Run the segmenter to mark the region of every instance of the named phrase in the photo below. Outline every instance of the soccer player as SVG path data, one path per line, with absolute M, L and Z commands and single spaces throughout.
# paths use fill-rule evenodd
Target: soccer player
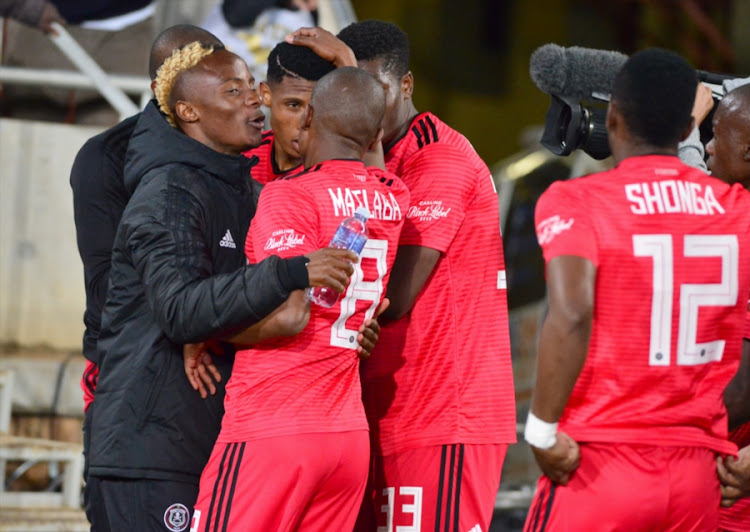
M 253 214 L 253 191 L 248 177 L 251 162 L 240 153 L 259 143 L 264 120 L 253 79 L 242 59 L 221 48 L 197 41 L 175 50 L 157 71 L 155 91 L 158 103 L 150 102 L 138 120 L 129 143 L 125 169 L 125 189 L 135 190 L 122 216 L 113 247 L 110 280 L 98 343 L 101 367 L 92 414 L 89 481 L 94 530 L 185 530 L 197 495 L 199 478 L 221 426 L 223 393 L 203 400 L 190 386 L 184 375 L 182 345 L 236 332 L 267 317 L 296 290 L 324 285 L 343 291 L 357 256 L 343 250 L 324 249 L 291 258 L 271 257 L 254 265 L 246 265 L 242 244 Z M 217 359 L 226 380 L 234 358 L 231 353 Z
M 271 130 L 264 132 L 260 146 L 245 153 L 248 157 L 257 156 L 260 162 L 251 169 L 252 178 L 264 185 L 270 181 L 294 170 L 301 170 L 302 158 L 299 147 L 300 123 L 311 96 L 316 81 L 339 66 L 356 66 L 356 61 L 350 51 L 351 58 L 335 59 L 336 63 L 324 59 L 308 48 L 295 46 L 281 41 L 269 54 L 266 81 L 259 84 L 259 90 L 262 102 L 270 111 L 270 122 Z
M 386 90 L 383 144 L 386 169 L 402 177 L 412 196 L 388 290 L 391 306 L 382 316 L 392 322 L 382 330 L 379 344 L 363 368 L 363 396 L 372 434 L 374 471 L 358 528 L 374 531 L 378 526 L 411 527 L 415 530 L 488 530 L 508 444 L 515 442 L 515 407 L 509 339 L 504 261 L 498 214 L 498 200 L 490 172 L 466 138 L 429 112 L 418 112 L 411 99 L 415 81 L 409 69 L 409 44 L 407 35 L 394 24 L 374 20 L 355 23 L 343 29 L 337 37 L 353 50 L 359 66 L 374 76 Z M 319 29 L 298 31 L 290 41 L 320 50 L 326 33 Z
M 361 162 L 366 151 L 380 140 L 380 124 L 386 107 L 383 89 L 369 74 L 349 66 L 330 73 L 317 82 L 303 119 L 300 146 L 306 170 L 268 183 L 264 190 L 245 245 L 250 263 L 275 255 L 287 258 L 328 243 L 341 222 L 362 205 L 370 211 L 368 240 L 346 294 L 330 309 L 314 306 L 310 311 L 309 322 L 299 336 L 262 343 L 253 349 L 239 352 L 227 391 L 226 410 L 222 430 L 202 478 L 193 525 L 193 531 L 246 530 L 352 530 L 366 485 L 369 459 L 369 440 L 361 393 L 355 338 L 357 326 L 372 314 L 385 293 L 409 199 L 408 191 L 397 177 L 381 170 L 367 167 Z M 302 291 L 292 295 L 305 300 Z
M 537 236 L 545 257 L 549 308 L 540 335 L 536 383 L 525 434 L 542 472 L 524 530 L 607 530 L 714 531 L 718 527 L 720 494 L 715 455 L 736 453 L 736 446 L 727 441 L 727 414 L 722 402 L 722 392 L 738 368 L 750 278 L 750 196 L 738 185 L 731 186 L 678 161 L 676 145 L 690 133 L 697 80 L 695 71 L 682 57 L 667 51 L 649 48 L 630 57 L 615 78 L 606 122 L 612 154 L 617 165 L 613 170 L 570 181 L 554 183 L 539 199 L 535 212 Z
M 740 449 L 738 458 L 727 456 L 718 461 L 720 480 L 722 484 L 722 506 L 732 506 L 721 509 L 720 516 L 721 529 L 733 532 L 742 532 L 750 530 L 750 445 L 750 361 L 750 315 L 749 313 L 744 334 L 742 363 L 737 373 L 725 390 L 724 397 L 729 419 L 730 438 Z M 750 189 L 750 85 L 742 85 L 726 94 L 718 106 L 713 119 L 713 138 L 705 147 L 709 155 L 708 168 L 714 176 L 729 183 L 739 183 L 746 189 Z

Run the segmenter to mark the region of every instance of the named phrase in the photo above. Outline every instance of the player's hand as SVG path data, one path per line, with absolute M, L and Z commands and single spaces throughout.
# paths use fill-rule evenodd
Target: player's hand
M 695 120 L 696 126 L 700 126 L 706 117 L 707 117 L 714 105 L 712 90 L 704 84 L 699 82 L 697 88 L 693 109 L 691 115 Z
M 208 394 L 215 395 L 216 391 L 215 382 L 221 382 L 221 375 L 213 362 L 210 350 L 213 345 L 209 341 L 196 344 L 186 344 L 183 348 L 184 367 L 186 375 L 193 389 L 199 392 L 202 398 L 207 398 Z
M 61 15 L 54 4 L 47 0 L 44 4 L 40 18 L 37 24 L 37 27 L 47 34 L 58 35 L 58 31 L 53 27 L 52 23 L 56 22 L 63 26 L 67 24 L 66 20 Z
M 358 329 L 359 334 L 357 338 L 358 344 L 357 351 L 359 358 L 364 359 L 369 358 L 379 338 L 380 326 L 377 319 L 390 305 L 390 300 L 385 297 L 371 319 L 365 321 Z
M 737 459 L 731 456 L 723 457 L 717 457 L 717 470 L 721 486 L 721 507 L 727 507 L 732 506 L 738 499 L 750 495 L 750 445 L 739 450 Z
M 310 287 L 329 287 L 340 293 L 344 292 L 348 284 L 350 278 L 354 271 L 352 263 L 358 262 L 359 258 L 355 253 L 349 250 L 330 248 L 323 248 L 306 255 L 309 260 L 307 267 Z
M 552 481 L 562 485 L 566 485 L 570 478 L 570 474 L 580 465 L 580 448 L 576 441 L 564 432 L 558 432 L 556 444 L 548 449 L 541 449 L 531 446 L 533 452 L 537 463 L 544 474 Z
M 335 36 L 331 32 L 319 27 L 313 28 L 300 28 L 285 38 L 286 42 L 295 45 L 308 47 L 317 55 L 323 59 L 332 63 L 337 67 L 349 66 L 356 67 L 358 66 L 356 58 L 352 50 L 342 41 Z

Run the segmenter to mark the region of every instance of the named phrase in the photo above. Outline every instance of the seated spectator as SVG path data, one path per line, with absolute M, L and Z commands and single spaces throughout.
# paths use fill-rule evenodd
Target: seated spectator
M 153 19 L 157 4 L 152 0 L 52 0 L 53 5 L 70 25 L 67 29 L 71 35 L 91 56 L 105 72 L 147 76 L 148 72 L 147 59 L 155 31 Z M 1 103 L 3 116 L 51 121 L 104 125 L 112 125 L 118 121 L 118 115 L 96 91 L 10 85 L 4 87 Z M 46 69 L 76 70 L 74 66 L 57 47 L 54 43 L 40 35 L 37 30 L 10 19 L 6 27 L 5 65 L 12 66 Z
M 316 26 L 316 16 L 317 0 L 225 0 L 212 10 L 200 26 L 216 35 L 223 42 L 227 48 L 244 59 L 256 79 L 264 79 L 270 52 L 277 43 L 283 41 L 286 35 L 302 27 Z

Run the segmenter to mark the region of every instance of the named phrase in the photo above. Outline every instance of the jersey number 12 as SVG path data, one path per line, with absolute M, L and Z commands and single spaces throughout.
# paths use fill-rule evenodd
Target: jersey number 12
M 684 257 L 721 257 L 721 282 L 712 284 L 682 284 L 679 288 L 679 324 L 677 342 L 677 365 L 696 365 L 721 360 L 726 342 L 720 339 L 697 344 L 698 315 L 700 306 L 736 306 L 738 299 L 738 273 L 739 247 L 736 235 L 684 235 Z M 651 257 L 653 261 L 653 283 L 651 309 L 649 364 L 653 366 L 669 366 L 671 358 L 671 336 L 674 292 L 673 237 L 669 234 L 633 235 L 634 256 L 639 257 Z

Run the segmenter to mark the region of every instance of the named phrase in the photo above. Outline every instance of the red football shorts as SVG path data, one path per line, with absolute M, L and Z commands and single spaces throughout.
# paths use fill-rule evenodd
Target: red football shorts
M 558 531 L 565 532 L 595 531 L 714 532 L 718 529 L 720 493 L 714 452 L 706 448 L 611 444 L 581 444 L 580 467 L 574 472 L 567 486 L 553 484 L 545 475 L 541 477 L 525 523 L 524 532 Z
M 370 481 L 367 494 L 355 530 L 359 532 L 414 532 L 438 530 L 449 532 L 487 532 L 491 521 L 507 448 L 507 444 L 454 444 L 419 448 L 383 457 L 377 456 L 373 458 Z
M 216 444 L 201 477 L 199 493 L 190 532 L 229 531 L 345 531 L 353 528 L 366 485 L 369 459 L 369 435 L 367 431 L 354 431 L 342 433 L 305 434 L 262 439 L 244 443 Z
M 728 508 L 720 508 L 720 529 L 729 532 L 746 532 L 750 530 L 750 497 L 746 497 L 738 500 L 735 504 Z

